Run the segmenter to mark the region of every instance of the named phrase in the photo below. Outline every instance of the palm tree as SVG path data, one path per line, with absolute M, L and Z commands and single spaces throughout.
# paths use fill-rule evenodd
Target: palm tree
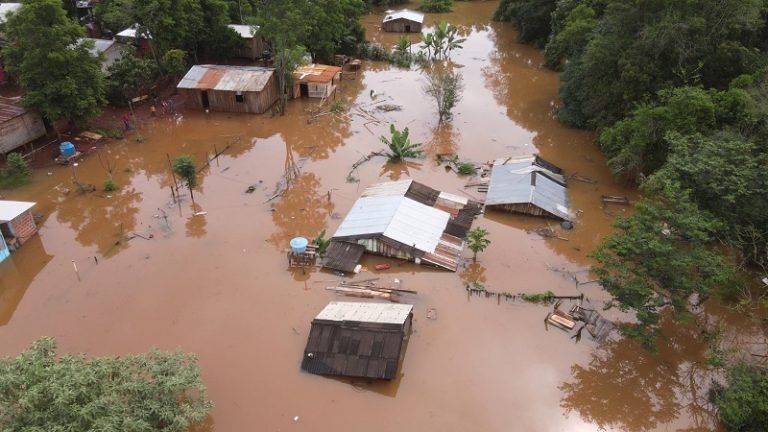
M 492 242 L 487 238 L 489 233 L 489 232 L 483 228 L 477 227 L 467 232 L 465 239 L 469 248 L 469 249 L 473 251 L 473 262 L 477 261 L 476 260 L 477 252 L 481 252 Z
M 404 128 L 402 132 L 397 130 L 393 124 L 390 126 L 391 138 L 383 136 L 379 137 L 383 143 L 387 145 L 390 151 L 387 155 L 390 162 L 398 162 L 403 159 L 420 157 L 424 154 L 420 148 L 420 144 L 413 144 L 409 137 L 409 132 L 408 127 Z
M 434 35 L 431 33 L 422 33 L 421 36 L 421 41 L 424 45 L 424 49 L 426 49 L 428 57 L 432 56 L 431 50 L 434 44 Z

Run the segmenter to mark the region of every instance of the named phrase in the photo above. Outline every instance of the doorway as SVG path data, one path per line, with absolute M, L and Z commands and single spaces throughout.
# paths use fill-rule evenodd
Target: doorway
M 300 93 L 302 97 L 308 97 L 309 95 L 309 88 L 308 84 L 300 84 Z
M 409 25 L 405 25 L 405 31 L 406 33 L 410 33 L 411 31 L 411 26 Z
M 205 109 L 209 109 L 210 105 L 209 104 L 208 92 L 206 91 L 202 91 L 201 94 L 202 104 L 202 108 Z

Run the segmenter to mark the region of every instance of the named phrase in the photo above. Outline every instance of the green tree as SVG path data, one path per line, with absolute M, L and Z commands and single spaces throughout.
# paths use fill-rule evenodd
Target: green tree
M 145 354 L 111 358 L 103 357 L 88 359 L 83 356 L 65 355 L 59 358 L 56 353 L 56 342 L 51 338 L 41 338 L 33 343 L 29 349 L 17 357 L 0 359 L 0 429 L 7 431 L 76 431 L 114 430 L 180 432 L 205 419 L 213 405 L 206 397 L 206 387 L 202 384 L 196 357 L 179 351 L 171 353 L 153 350 Z
M 559 70 L 563 59 L 575 56 L 587 43 L 590 35 L 598 23 L 595 10 L 585 4 L 580 4 L 569 13 L 564 22 L 562 30 L 551 36 L 551 40 L 547 44 L 544 52 L 545 58 L 545 65 L 552 69 Z
M 135 55 L 135 50 L 131 47 L 124 50 L 119 59 L 108 68 L 110 78 L 107 82 L 107 92 L 108 98 L 112 104 L 123 106 L 134 97 L 141 86 L 149 81 L 155 73 L 155 69 L 151 61 L 141 58 Z
M 178 49 L 170 49 L 163 55 L 161 63 L 163 68 L 169 77 L 177 78 L 183 75 L 187 69 L 187 64 L 186 59 L 187 55 L 185 51 Z
M 426 82 L 423 86 L 423 91 L 429 96 L 433 98 L 437 106 L 440 123 L 451 120 L 452 116 L 452 111 L 456 104 L 461 100 L 462 92 L 464 87 L 462 74 L 454 71 L 438 70 L 427 73 Z
M 193 188 L 195 188 L 197 184 L 197 171 L 192 157 L 188 155 L 182 155 L 175 158 L 172 163 L 172 168 L 175 174 L 179 176 L 181 180 L 185 183 L 189 190 L 192 201 L 194 204 Z
M 435 13 L 440 13 L 451 12 L 453 5 L 453 0 L 424 0 L 419 8 L 419 10 L 426 12 Z
M 518 41 L 524 43 L 532 42 L 540 46 L 544 46 L 551 32 L 551 17 L 556 7 L 557 0 L 502 0 L 499 5 L 495 13 L 493 19 L 499 21 L 509 21 L 515 24 L 518 31 Z
M 7 155 L 6 165 L 4 169 L 0 170 L 0 188 L 9 187 L 15 187 L 26 183 L 32 175 L 32 170 L 29 163 L 23 155 L 19 153 L 11 153 Z
M 22 102 L 25 107 L 38 111 L 51 122 L 64 118 L 80 126 L 99 113 L 99 106 L 105 102 L 105 86 L 100 59 L 89 53 L 92 43 L 77 43 L 84 33 L 78 24 L 67 16 L 60 0 L 24 0 L 21 10 L 9 17 L 5 26 L 6 36 L 9 42 L 3 49 L 3 57 L 7 70 L 16 77 L 24 92 Z
M 415 144 L 411 142 L 409 135 L 409 131 L 407 127 L 400 131 L 395 128 L 393 123 L 390 127 L 391 139 L 381 135 L 380 139 L 389 149 L 388 157 L 390 162 L 398 162 L 406 158 L 415 158 L 423 156 L 423 152 L 420 148 L 420 144 Z
M 716 384 L 713 388 L 711 394 L 718 411 L 719 418 L 729 431 L 740 432 L 755 432 L 764 431 L 768 421 L 768 372 L 763 368 L 743 363 L 728 368 L 726 372 L 726 385 Z
M 489 231 L 480 227 L 476 227 L 468 231 L 465 238 L 467 245 L 473 253 L 473 262 L 476 262 L 477 253 L 485 250 L 491 243 L 490 239 L 488 239 Z

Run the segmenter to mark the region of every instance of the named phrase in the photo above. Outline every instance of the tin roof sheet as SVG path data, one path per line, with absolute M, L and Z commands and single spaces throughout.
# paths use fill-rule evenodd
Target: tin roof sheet
M 397 181 L 380 183 L 371 185 L 365 189 L 361 197 L 388 196 L 404 196 L 412 184 L 412 179 Z
M 21 8 L 22 4 L 20 3 L 0 3 L 0 24 L 5 23 L 7 19 L 10 12 L 17 12 Z
M 131 38 L 136 38 L 137 36 L 137 32 L 139 25 L 140 24 L 135 24 L 130 27 L 116 34 L 116 36 L 120 37 Z M 146 35 L 141 35 L 149 39 L 153 38 L 152 37 L 147 31 Z
M 349 321 L 389 324 L 404 324 L 412 310 L 414 305 L 404 304 L 380 303 L 344 302 L 334 302 L 329 303 L 314 319 L 340 322 Z
M 505 160 L 506 163 L 499 162 L 493 166 L 488 191 L 485 202 L 486 205 L 496 205 L 530 203 L 556 216 L 566 219 L 572 218 L 568 206 L 567 194 L 562 175 L 555 174 L 548 170 L 533 164 L 535 158 L 524 158 L 513 160 Z
M 14 219 L 25 212 L 32 208 L 36 203 L 32 202 L 0 200 L 0 223 L 8 222 Z
M 424 14 L 419 12 L 414 11 L 407 9 L 403 9 L 398 11 L 388 11 L 384 18 L 382 22 L 387 23 L 385 22 L 393 21 L 399 19 L 404 19 L 420 23 L 423 23 L 424 19 Z
M 233 30 L 241 36 L 241 38 L 248 39 L 253 38 L 256 34 L 259 28 L 258 26 L 243 25 L 235 24 L 229 24 L 228 27 Z
M 333 237 L 346 237 L 353 236 L 382 234 L 386 230 L 393 218 L 403 198 L 399 196 L 383 197 L 364 197 L 357 200 L 342 222 Z
M 218 90 L 225 91 L 238 91 L 242 92 L 259 91 L 263 90 L 270 78 L 274 74 L 274 69 L 254 66 L 234 66 L 212 65 L 196 65 L 191 68 L 178 84 L 176 88 L 187 89 Z
M 307 65 L 301 65 L 296 68 L 293 74 L 294 79 L 300 82 L 318 82 L 323 83 L 332 81 L 335 75 L 343 70 L 339 67 L 319 64 L 309 64 Z
M 19 116 L 26 112 L 25 108 L 20 104 L 20 98 L 14 98 L 0 97 L 0 123 L 4 122 Z

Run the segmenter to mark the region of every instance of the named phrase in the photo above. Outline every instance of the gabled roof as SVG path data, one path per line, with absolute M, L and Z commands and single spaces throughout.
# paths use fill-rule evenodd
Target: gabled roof
M 102 64 L 102 71 L 106 73 L 111 65 L 115 63 L 122 55 L 122 50 L 127 46 L 114 40 L 90 38 L 82 38 L 78 40 L 78 42 L 89 41 L 93 41 L 94 47 L 88 50 L 94 55 L 103 54 L 104 58 Z
M 495 161 L 492 169 L 488 192 L 485 201 L 485 205 L 531 204 L 551 214 L 552 216 L 568 220 L 572 217 L 569 209 L 564 177 L 556 171 L 556 167 L 534 156 L 524 158 L 500 160 Z
M 397 324 L 401 325 L 405 323 L 413 308 L 412 305 L 404 304 L 382 303 L 344 302 L 338 302 L 334 301 L 329 303 L 315 318 L 317 320 L 334 321 L 338 322 L 351 321 L 364 323 Z
M 249 39 L 254 37 L 259 28 L 258 26 L 243 25 L 235 24 L 229 24 L 228 27 L 233 30 L 241 36 L 241 38 Z
M 385 23 L 396 20 L 400 19 L 404 19 L 420 23 L 423 23 L 424 19 L 424 14 L 419 12 L 414 11 L 407 9 L 403 9 L 398 11 L 387 11 L 387 12 L 382 22 Z
M 116 34 L 116 36 L 120 37 L 131 38 L 136 38 L 137 36 L 137 32 L 139 25 L 140 24 L 135 24 L 130 27 Z M 144 35 L 140 36 L 145 37 L 152 40 L 152 36 L 148 32 Z
M 22 7 L 22 3 L 0 3 L 0 24 L 5 23 L 7 19 L 10 12 L 16 12 Z
M 274 73 L 274 69 L 254 66 L 235 66 L 213 65 L 194 65 L 187 73 L 177 86 L 180 89 L 218 90 L 225 91 L 255 92 L 262 91 Z
M 36 203 L 32 202 L 0 200 L 0 223 L 5 223 L 10 221 L 32 208 Z
M 307 65 L 301 65 L 296 68 L 293 74 L 294 79 L 300 82 L 317 82 L 324 83 L 332 81 L 334 77 L 337 73 L 341 72 L 342 68 L 334 66 L 318 64 L 309 64 Z

